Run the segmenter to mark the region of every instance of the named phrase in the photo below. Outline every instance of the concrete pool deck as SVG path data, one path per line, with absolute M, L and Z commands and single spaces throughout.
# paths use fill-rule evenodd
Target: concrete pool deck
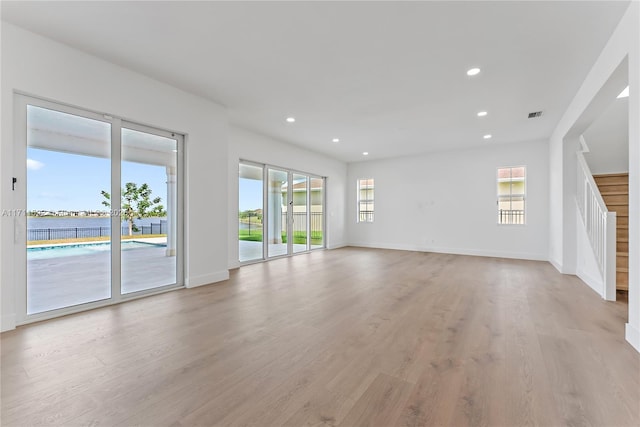
M 110 250 L 91 254 L 41 259 L 27 259 L 27 313 L 32 314 L 109 298 L 111 293 L 110 267 L 111 263 Z M 122 251 L 121 261 L 122 265 L 122 293 L 130 293 L 170 285 L 176 283 L 176 257 L 165 256 L 166 247 L 161 246 Z M 136 239 L 142 242 L 153 243 L 163 243 L 159 241 L 150 242 L 152 239 Z
M 40 259 L 27 259 L 27 313 L 32 314 L 107 299 L 111 296 L 110 274 L 111 252 L 107 250 L 90 254 L 66 256 Z M 166 256 L 166 247 L 162 246 L 148 247 L 121 251 L 122 277 L 122 292 L 126 294 L 176 284 L 176 256 Z M 262 242 L 239 241 L 239 260 L 244 261 L 262 260 Z M 286 256 L 287 244 L 270 244 L 268 250 L 270 256 Z M 165 244 L 166 238 L 143 238 L 130 240 L 146 243 Z M 42 245 L 36 246 L 59 246 L 98 243 L 106 243 L 103 241 Z M 306 245 L 294 244 L 294 252 L 305 252 Z M 311 249 L 319 249 L 323 246 L 315 245 Z

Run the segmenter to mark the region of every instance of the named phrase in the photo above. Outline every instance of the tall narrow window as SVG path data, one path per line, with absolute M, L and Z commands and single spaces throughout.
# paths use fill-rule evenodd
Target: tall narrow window
M 525 213 L 526 167 L 521 166 L 519 167 L 512 167 L 498 168 L 497 172 L 498 208 L 498 224 L 525 224 Z
M 358 194 L 357 209 L 357 222 L 373 222 L 374 218 L 374 178 L 368 178 L 366 179 L 359 179 L 357 185 L 358 189 L 357 196 Z

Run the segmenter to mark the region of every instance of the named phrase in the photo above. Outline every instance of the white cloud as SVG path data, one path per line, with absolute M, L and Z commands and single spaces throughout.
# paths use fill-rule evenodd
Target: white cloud
M 30 159 L 28 157 L 27 162 L 27 169 L 32 170 L 38 170 L 44 167 L 44 163 L 41 162 L 36 160 Z

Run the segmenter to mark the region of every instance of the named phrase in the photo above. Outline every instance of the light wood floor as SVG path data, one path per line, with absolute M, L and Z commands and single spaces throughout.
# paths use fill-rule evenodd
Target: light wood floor
M 561 276 L 548 263 L 397 251 L 344 248 L 242 267 L 225 283 L 188 290 L 182 290 L 25 327 L 2 334 L 2 425 L 144 425 L 151 426 L 232 425 L 345 426 L 494 425 L 623 426 L 640 424 L 640 356 L 623 340 L 626 304 L 605 302 L 575 277 Z

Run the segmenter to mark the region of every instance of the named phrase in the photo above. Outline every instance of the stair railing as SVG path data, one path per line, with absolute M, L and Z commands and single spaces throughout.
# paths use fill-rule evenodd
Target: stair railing
M 577 152 L 577 205 L 599 268 L 603 278 L 604 288 L 601 293 L 604 299 L 614 301 L 616 296 L 616 213 L 608 210 L 582 152 Z

